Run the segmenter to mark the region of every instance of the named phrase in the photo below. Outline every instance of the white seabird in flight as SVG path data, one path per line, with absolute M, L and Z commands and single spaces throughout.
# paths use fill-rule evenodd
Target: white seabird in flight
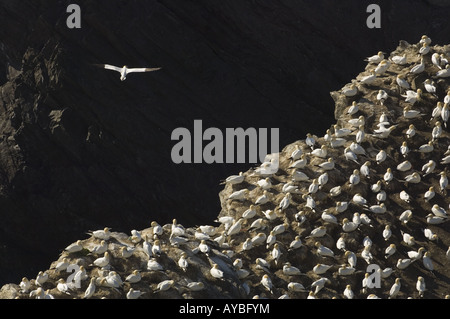
M 102 68 L 119 72 L 121 76 L 120 77 L 120 81 L 125 81 L 127 76 L 129 73 L 140 72 L 149 72 L 156 71 L 161 69 L 160 67 L 156 68 L 128 68 L 126 65 L 122 67 L 117 67 L 112 65 L 106 64 L 98 64 L 96 65 Z

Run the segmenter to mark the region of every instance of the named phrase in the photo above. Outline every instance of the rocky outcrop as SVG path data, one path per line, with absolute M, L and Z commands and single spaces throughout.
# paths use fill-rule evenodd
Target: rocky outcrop
M 448 154 L 450 138 L 445 118 L 440 115 L 432 116 L 434 108 L 445 99 L 450 89 L 449 77 L 436 77 L 439 68 L 430 61 L 434 52 L 449 57 L 449 46 L 431 45 L 430 53 L 423 55 L 425 70 L 417 75 L 409 71 L 420 62 L 420 42 L 412 45 L 402 40 L 399 46 L 385 60 L 391 61 L 387 70 L 377 75 L 371 84 L 361 82 L 379 63 L 368 63 L 364 71 L 340 90 L 331 93 L 336 105 L 336 125 L 332 125 L 324 135 L 315 136 L 312 146 L 305 140 L 299 140 L 284 147 L 279 154 L 279 160 L 273 173 L 267 173 L 267 168 L 275 163 L 271 160 L 242 173 L 245 179 L 238 184 L 227 183 L 219 195 L 222 209 L 214 224 L 186 228 L 183 234 L 177 237 L 173 228 L 178 223 L 164 225 L 161 235 L 156 234 L 154 225 L 137 232 L 124 233 L 114 232 L 106 242 L 111 259 L 107 265 L 95 266 L 95 260 L 104 256 L 91 250 L 102 241 L 92 235 L 78 243 L 84 248 L 76 253 L 62 251 L 60 258 L 51 264 L 47 272 L 49 278 L 39 286 L 33 278 L 31 288 L 23 292 L 17 284 L 2 287 L 2 298 L 30 298 L 39 287 L 55 298 L 82 298 L 92 277 L 98 287 L 91 298 L 125 298 L 131 288 L 145 292 L 140 298 L 251 298 L 256 296 L 268 298 L 304 298 L 311 296 L 318 298 L 344 298 L 345 287 L 350 286 L 356 299 L 374 296 L 381 298 L 443 298 L 449 295 L 449 262 L 446 252 L 450 244 L 448 218 L 439 218 L 432 208 L 436 204 L 448 212 L 450 202 L 445 189 L 440 189 L 441 172 L 446 176 L 448 163 L 442 161 Z M 58 280 L 71 283 L 70 271 L 54 269 L 61 262 L 86 268 L 87 276 L 78 287 L 63 294 L 57 287 Z M 392 274 L 381 279 L 381 287 L 365 288 L 361 285 L 371 263 Z M 117 272 L 123 280 L 136 269 L 143 275 L 141 281 L 112 287 L 105 280 L 111 272 Z M 413 92 L 423 91 L 416 102 L 405 101 L 406 89 L 400 88 L 395 79 L 402 74 Z M 147 235 L 152 245 L 160 245 L 162 254 L 150 257 L 146 254 L 142 238 Z M 308 163 L 295 169 L 292 153 L 300 149 Z M 350 145 L 356 141 L 357 130 L 364 130 L 365 138 L 357 143 L 364 150 L 360 153 Z M 212 278 L 210 270 L 216 263 L 224 273 L 223 278 Z M 419 276 L 424 278 L 427 290 L 422 294 L 415 289 Z M 390 290 L 399 277 L 402 288 L 397 296 L 390 296 Z M 434 80 L 437 92 L 428 92 L 423 84 L 426 79 Z M 193 292 L 188 289 L 189 282 L 203 282 L 203 290 Z M 136 249 L 130 258 L 121 257 L 122 246 Z M 153 259 L 162 265 L 162 270 L 150 270 L 147 263 Z M 405 55 L 407 63 L 400 66 L 392 61 L 392 57 Z M 184 252 L 189 265 L 185 271 L 177 263 Z M 405 117 L 405 106 L 420 112 L 419 116 Z M 358 91 L 348 97 L 342 92 L 353 83 Z M 320 255 L 319 244 L 329 248 L 334 256 Z M 432 132 L 438 121 L 442 124 L 442 133 L 432 138 Z M 357 153 L 355 161 L 345 156 L 347 146 Z M 375 131 L 383 127 L 394 128 L 385 136 L 380 136 Z M 268 290 L 261 281 L 266 274 L 274 285 Z M 423 194 L 434 186 L 435 196 L 427 201 Z M 160 291 L 160 282 L 173 279 L 167 290 Z M 420 176 L 419 184 L 406 179 L 415 172 Z M 320 274 L 314 267 L 320 263 L 330 268 Z M 326 282 L 322 289 L 317 289 L 314 283 L 323 277 Z M 390 256 L 386 256 L 386 248 L 394 244 L 397 250 Z M 399 150 L 404 141 L 411 151 L 404 155 Z M 327 170 L 321 165 L 330 158 L 335 165 Z M 296 266 L 301 273 L 287 273 L 286 266 Z M 356 171 L 360 179 L 359 183 L 351 182 L 350 175 Z M 355 254 L 356 264 L 350 268 L 349 251 Z M 397 166 L 406 160 L 412 165 L 403 171 Z M 430 140 L 433 147 L 431 152 L 420 151 Z M 386 239 L 382 233 L 388 225 L 393 235 Z M 236 200 L 229 197 L 241 190 L 248 190 Z M 362 165 L 369 162 L 369 175 L 363 175 Z M 337 135 L 339 129 L 348 129 L 341 141 Z M 320 157 L 317 151 L 326 145 L 327 155 Z M 389 97 L 381 100 L 376 97 L 382 89 Z M 411 263 L 403 269 L 397 264 L 400 259 Z M 424 253 L 433 263 L 433 269 L 427 268 Z M 358 107 L 357 112 L 347 112 L 354 101 Z M 407 132 L 412 124 L 417 133 L 410 137 Z M 376 158 L 381 149 L 386 152 L 386 159 Z M 426 172 L 428 161 L 434 161 L 434 169 Z M 312 234 L 319 228 L 326 231 L 319 237 Z M 268 195 L 267 202 L 257 203 L 261 195 Z M 298 238 L 301 242 L 300 246 L 292 248 L 291 243 Z M 384 177 L 389 168 L 393 174 L 392 180 Z M 413 250 L 421 254 L 416 260 L 410 255 Z M 208 252 L 202 251 L 202 241 L 209 246 Z M 427 237 L 425 229 L 434 233 L 437 237 Z M 409 244 L 405 234 L 412 236 L 415 241 Z M 173 238 L 185 238 L 183 243 L 175 243 Z M 338 247 L 338 238 L 342 238 L 345 247 Z M 380 180 L 380 190 L 371 188 Z M 386 210 L 377 213 L 376 209 L 384 206 Z M 266 242 L 272 234 L 277 240 Z M 364 204 L 355 194 L 368 201 Z M 356 225 L 343 225 L 350 220 Z M 319 179 L 322 184 L 313 187 Z M 401 192 L 410 196 L 407 200 Z
M 67 7 L 72 1 L 23 0 L 0 2 L 0 204 L 0 283 L 16 282 L 24 275 L 32 276 L 68 244 L 83 236 L 86 230 L 101 228 L 106 223 L 118 232 L 145 228 L 151 218 L 167 224 L 175 214 L 183 225 L 193 226 L 206 220 L 212 221 L 221 209 L 217 194 L 222 189 L 218 182 L 234 172 L 248 169 L 248 164 L 176 165 L 170 160 L 171 132 L 178 127 L 192 128 L 193 120 L 202 119 L 205 127 L 280 128 L 280 145 L 288 145 L 308 133 L 322 134 L 333 122 L 333 100 L 328 95 L 365 66 L 361 58 L 382 50 L 392 50 L 400 39 L 414 41 L 425 32 L 437 43 L 447 41 L 449 32 L 448 13 L 426 1 L 416 1 L 406 7 L 397 3 L 381 4 L 383 22 L 381 30 L 366 29 L 366 3 L 276 1 L 266 2 L 157 1 L 124 0 L 110 1 L 87 0 L 77 1 L 82 11 L 82 26 L 80 30 L 66 28 Z M 93 68 L 92 63 L 127 64 L 131 66 L 162 66 L 162 70 L 148 75 L 131 77 L 122 83 L 114 72 Z

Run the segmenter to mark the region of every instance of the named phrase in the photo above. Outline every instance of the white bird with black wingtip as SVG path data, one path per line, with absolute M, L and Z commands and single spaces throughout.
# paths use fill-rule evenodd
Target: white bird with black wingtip
M 161 69 L 160 67 L 154 68 L 128 68 L 126 65 L 122 67 L 119 67 L 107 64 L 97 64 L 96 66 L 109 70 L 111 70 L 116 71 L 120 73 L 120 79 L 121 81 L 125 81 L 127 77 L 127 75 L 131 73 L 142 72 L 151 72 L 156 71 Z

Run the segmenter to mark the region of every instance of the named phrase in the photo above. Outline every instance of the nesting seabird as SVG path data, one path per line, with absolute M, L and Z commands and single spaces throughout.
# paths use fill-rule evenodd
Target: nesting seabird
M 299 157 L 301 158 L 296 160 L 288 167 L 291 168 L 296 168 L 300 169 L 304 168 L 307 164 L 307 159 L 305 154 L 303 154 Z
M 355 231 L 358 227 L 358 225 L 352 221 L 351 222 L 348 218 L 344 218 L 342 221 L 342 230 L 345 232 L 351 232 Z
M 406 210 L 399 216 L 399 220 L 404 224 L 407 224 L 412 217 L 412 211 L 410 210 Z
M 245 195 L 247 195 L 249 191 L 247 190 L 249 189 L 243 189 L 234 192 L 227 198 L 230 200 L 236 200 L 241 201 L 245 200 Z
M 186 285 L 186 287 L 191 291 L 200 291 L 204 289 L 205 287 L 204 283 L 202 282 L 191 282 Z
M 355 295 L 351 288 L 351 285 L 346 285 L 346 287 L 343 293 L 344 297 L 347 299 L 353 299 Z
M 440 64 L 441 63 L 440 58 L 440 54 L 436 52 L 432 54 L 431 58 L 432 64 L 438 68 L 438 69 L 442 69 L 442 68 Z
M 251 238 L 251 247 L 255 247 L 264 243 L 268 238 L 265 233 L 259 232 L 261 233 L 256 234 L 255 236 Z
M 273 289 L 272 291 L 273 286 L 272 282 L 270 278 L 266 273 L 262 278 L 260 282 L 264 288 L 273 293 Z
M 345 96 L 350 97 L 355 96 L 358 92 L 357 86 L 354 84 L 350 84 L 352 85 L 343 88 L 342 91 L 342 92 Z
M 296 292 L 307 292 L 306 288 L 300 283 L 296 282 L 289 282 L 288 286 L 287 287 L 289 291 Z
M 432 141 L 435 141 L 440 138 L 443 132 L 442 126 L 440 121 L 436 121 L 432 131 Z
M 385 53 L 381 51 L 380 50 L 377 54 L 366 58 L 364 61 L 366 61 L 370 63 L 379 63 L 384 59 L 384 55 Z
M 432 173 L 436 167 L 436 162 L 432 160 L 430 160 L 422 166 L 422 172 L 424 173 L 424 177 Z
M 425 115 L 419 112 L 421 111 L 414 110 L 409 106 L 405 106 L 403 110 L 403 115 L 405 119 L 413 119 Z M 417 99 L 417 97 L 415 96 L 410 95 L 408 96 L 407 96 L 405 101 L 408 102 L 414 103 Z M 411 92 L 413 91 L 409 91 L 407 92 Z
M 334 257 L 334 252 L 329 248 L 323 245 L 319 242 L 317 242 L 316 241 L 315 246 L 317 249 L 316 251 L 318 255 L 325 257 Z
M 436 119 L 440 117 L 441 117 L 442 107 L 443 109 L 443 103 L 440 101 L 438 101 L 432 111 L 432 116 L 430 120 Z
M 321 217 L 322 220 L 328 223 L 334 224 L 338 224 L 337 218 L 334 215 L 330 213 L 329 214 L 326 210 L 322 212 Z
M 428 93 L 432 93 L 432 94 L 436 93 L 436 87 L 434 81 L 430 80 L 431 79 L 426 79 L 423 84 L 425 88 Z
M 140 281 L 141 281 L 142 277 L 140 271 L 136 269 L 124 279 L 126 280 L 124 281 L 131 283 L 136 283 Z
M 379 62 L 379 63 L 376 67 L 374 71 L 376 75 L 383 75 L 388 69 L 390 65 L 390 62 L 388 60 L 384 59 L 383 60 Z
M 311 134 L 312 133 L 307 133 L 306 136 L 305 143 L 310 147 L 311 147 L 312 150 L 316 142 L 317 137 L 316 136 Z
M 77 240 L 76 242 L 69 245 L 64 249 L 66 252 L 71 253 L 79 252 L 79 251 L 83 250 L 83 245 L 81 240 Z
M 430 51 L 430 47 L 427 43 L 423 43 L 421 48 L 419 50 L 419 54 L 423 56 L 424 55 L 428 54 Z
M 385 250 L 385 258 L 387 259 L 391 256 L 396 252 L 396 245 L 392 243 L 392 244 L 389 245 Z
M 82 298 L 84 299 L 88 299 L 92 297 L 94 294 L 96 290 L 96 285 L 95 283 L 97 278 L 96 277 L 92 277 L 88 286 L 86 289 Z
M 400 74 L 396 76 L 396 82 L 399 86 L 401 88 L 408 90 L 410 89 L 410 85 L 405 79 L 404 75 Z
M 127 293 L 126 296 L 127 299 L 139 299 L 140 297 L 141 296 L 146 293 L 147 292 L 145 292 L 138 290 L 135 289 L 131 287 Z
M 242 183 L 244 181 L 245 177 L 243 174 L 243 172 L 241 172 L 237 175 L 232 175 L 226 178 L 224 182 L 221 184 L 230 184 L 234 185 Z
M 158 283 L 157 288 L 158 291 L 166 291 L 170 289 L 174 284 L 175 283 L 174 280 L 168 279 L 170 280 L 164 280 Z
M 358 112 L 359 111 L 359 107 L 357 103 L 355 102 L 357 101 L 353 101 L 351 107 L 350 105 L 347 111 L 347 114 L 352 115 Z
M 406 64 L 407 61 L 406 54 L 401 55 L 403 56 L 398 55 L 394 56 L 390 59 L 391 61 L 398 65 L 402 65 Z
M 256 199 L 255 204 L 258 205 L 263 205 L 269 202 L 269 191 L 268 193 L 265 189 L 263 193 L 263 194 Z
M 332 265 L 328 265 L 319 263 L 320 264 L 316 264 L 313 268 L 313 272 L 318 275 L 324 274 L 326 272 L 332 267 L 333 267 Z
M 389 240 L 392 235 L 392 231 L 390 227 L 390 225 L 385 225 L 385 227 L 382 233 L 382 235 L 385 241 Z
M 408 138 L 412 138 L 416 134 L 416 130 L 414 124 L 410 124 L 406 132 L 406 134 Z
M 349 265 L 344 264 L 339 267 L 338 270 L 338 275 L 344 276 L 348 276 L 353 274 L 356 270 L 355 268 Z
M 305 237 L 308 238 L 314 238 L 323 237 L 326 233 L 326 227 L 322 225 L 314 229 L 310 232 L 309 236 Z
M 439 186 L 442 193 L 446 194 L 446 189 L 448 185 L 448 179 L 445 171 L 441 171 L 443 172 L 440 172 Z
M 424 45 L 422 44 L 430 45 L 432 41 L 427 35 L 422 35 L 420 40 L 419 43 L 420 44 L 421 44 Z
M 358 158 L 356 154 L 348 147 L 346 147 L 344 151 L 344 157 L 348 160 L 352 161 L 359 165 Z
M 445 69 L 440 70 L 436 73 L 436 77 L 441 78 L 445 78 L 450 77 L 450 64 L 447 64 L 445 68 Z
M 294 250 L 299 248 L 303 246 L 302 240 L 301 240 L 300 236 L 297 235 L 294 239 L 290 244 L 289 246 L 289 250 Z
M 416 283 L 416 289 L 419 293 L 419 297 L 423 297 L 424 293 L 426 289 L 425 281 L 423 277 L 422 276 L 418 276 L 418 279 Z
M 258 186 L 262 188 L 264 190 L 269 190 L 272 186 L 272 185 L 271 181 L 269 177 L 264 178 L 266 179 L 262 179 L 257 182 Z
M 314 293 L 312 294 L 316 294 L 322 289 L 323 289 L 326 283 L 331 283 L 330 279 L 323 277 L 318 279 L 311 284 L 311 288 L 315 288 L 315 290 L 310 292 Z
M 278 217 L 275 210 L 267 209 L 269 210 L 262 211 L 262 212 L 267 220 L 271 221 L 277 218 Z M 283 198 L 284 199 L 286 199 L 286 196 L 289 198 L 292 196 L 288 195 L 289 193 Z M 281 209 L 283 201 L 283 200 L 280 203 L 280 210 L 284 210 L 282 209 Z
M 426 251 L 423 256 L 422 259 L 423 264 L 425 268 L 431 272 L 435 271 L 434 270 L 434 265 L 432 261 L 430 256 L 430 252 L 428 251 Z
M 39 272 L 35 280 L 36 284 L 40 285 L 41 286 L 49 279 L 49 275 L 47 271 L 39 271 Z
M 407 252 L 408 258 L 412 260 L 413 261 L 417 260 L 422 258 L 424 251 L 425 253 L 425 249 L 424 247 L 420 247 L 417 251 L 413 250 Z
M 291 154 L 290 160 L 294 161 L 300 158 L 303 153 L 303 152 L 299 145 L 297 145 L 296 144 L 295 149 Z
M 283 266 L 282 270 L 283 272 L 283 274 L 290 276 L 295 276 L 302 275 L 302 274 L 299 268 L 292 266 L 290 262 L 286 262 Z
M 395 282 L 391 287 L 389 293 L 389 299 L 396 298 L 399 292 L 400 292 L 401 286 L 400 278 L 396 278 L 395 281 Z
M 385 90 L 378 90 L 377 99 L 377 101 L 380 101 L 381 105 L 384 105 L 384 103 L 389 97 L 389 96 Z
M 355 253 L 351 251 L 347 250 L 344 255 L 345 258 L 347 258 L 347 261 L 350 266 L 354 268 L 356 267 L 357 261 L 357 257 Z
M 440 205 L 434 204 L 431 210 L 433 214 L 437 217 L 444 218 L 448 218 L 448 215 L 444 208 L 439 206 Z
M 431 241 L 434 241 L 438 239 L 437 233 L 436 235 L 430 228 L 426 228 L 422 231 L 424 232 L 424 236 Z
M 98 267 L 102 267 L 101 268 L 106 266 L 109 265 L 110 261 L 110 255 L 108 251 L 106 251 L 103 257 L 100 257 L 94 260 L 93 264 Z
M 447 104 L 446 102 L 442 108 L 441 112 L 441 116 L 443 123 L 444 121 L 444 125 L 447 129 L 447 123 L 449 119 L 450 115 L 450 110 L 448 102 Z
M 413 246 L 415 243 L 415 238 L 413 236 L 408 233 L 401 231 L 402 237 L 404 243 L 409 246 Z
M 24 276 L 19 284 L 21 294 L 22 293 L 27 293 L 29 290 L 31 286 L 31 283 L 29 279 L 25 277 Z

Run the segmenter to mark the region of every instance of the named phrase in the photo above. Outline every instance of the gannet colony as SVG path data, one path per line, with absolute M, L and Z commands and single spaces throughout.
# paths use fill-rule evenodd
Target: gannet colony
M 336 123 L 320 137 L 309 134 L 304 139 L 286 146 L 279 154 L 279 162 L 270 154 L 262 165 L 226 179 L 220 197 L 222 209 L 214 223 L 185 228 L 174 219 L 172 224 L 160 225 L 150 217 L 148 228 L 121 233 L 109 228 L 94 231 L 62 250 L 59 258 L 32 278 L 23 278 L 22 282 L 5 285 L 0 292 L 1 298 L 64 298 L 68 299 L 79 298 L 234 298 L 363 299 L 450 298 L 450 242 L 448 182 L 448 166 L 450 162 L 449 108 L 450 102 L 450 45 L 434 45 L 429 37 L 423 36 L 416 45 L 401 41 L 396 50 L 388 55 L 381 51 L 368 58 L 365 70 L 340 90 L 331 93 L 336 105 L 335 110 Z M 271 173 L 266 169 L 272 165 L 277 168 Z

